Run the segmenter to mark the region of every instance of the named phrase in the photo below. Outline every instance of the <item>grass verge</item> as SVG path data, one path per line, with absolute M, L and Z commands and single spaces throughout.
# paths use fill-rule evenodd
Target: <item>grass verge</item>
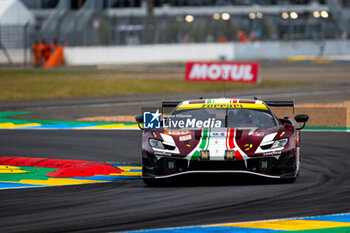
M 85 70 L 81 71 L 33 70 L 0 70 L 0 100 L 6 101 L 17 100 L 42 99 L 55 98 L 81 97 L 92 96 L 125 95 L 156 93 L 180 93 L 214 91 L 222 91 L 222 83 L 194 82 L 186 82 L 182 80 L 183 74 L 179 73 L 153 72 L 139 72 L 101 71 L 97 70 L 89 71 Z M 292 81 L 264 81 L 259 84 L 231 83 L 226 83 L 226 90 L 232 90 L 265 87 L 291 86 L 308 84 L 306 82 Z

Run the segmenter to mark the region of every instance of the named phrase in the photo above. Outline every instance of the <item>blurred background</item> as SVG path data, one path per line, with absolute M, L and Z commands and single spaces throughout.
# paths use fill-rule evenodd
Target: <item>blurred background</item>
M 340 127 L 350 127 L 350 43 L 348 39 L 350 31 L 350 0 L 161 0 L 0 0 L 0 111 L 29 111 L 29 115 L 16 115 L 11 118 L 81 121 L 134 121 L 134 115 L 140 112 L 141 107 L 156 105 L 165 99 L 180 100 L 202 97 L 210 98 L 223 96 L 230 97 L 288 100 L 295 99 L 298 104 L 312 104 L 297 106 L 310 115 L 310 125 Z M 187 61 L 207 61 L 260 62 L 259 76 L 263 78 L 257 83 L 226 82 L 225 88 L 221 82 L 186 82 L 183 77 Z M 321 109 L 306 111 L 304 106 Z M 331 107 L 337 108 L 338 113 L 329 112 Z M 290 115 L 294 113 L 283 111 L 279 115 Z
M 70 47 L 113 46 L 163 44 L 236 43 L 236 48 L 232 48 L 232 54 L 224 54 L 229 59 L 243 60 L 275 58 L 279 59 L 297 55 L 312 55 L 316 56 L 348 54 L 350 49 L 346 42 L 350 29 L 350 0 L 215 0 L 61 0 L 0 0 L 0 63 L 32 64 L 32 56 L 29 49 L 37 41 L 45 40 L 49 44 L 55 40 Z M 283 54 L 279 51 L 273 51 L 278 49 L 288 50 Z M 67 64 L 72 63 L 68 57 Z M 101 63 L 106 63 L 102 58 Z M 203 59 L 211 59 L 210 56 Z M 179 60 L 187 57 L 180 57 Z

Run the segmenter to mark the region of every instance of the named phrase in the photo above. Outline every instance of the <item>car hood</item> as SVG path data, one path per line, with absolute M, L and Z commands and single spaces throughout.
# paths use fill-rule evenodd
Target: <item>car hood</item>
M 211 158 L 221 159 L 227 150 L 237 151 L 237 154 L 249 156 L 257 156 L 272 152 L 277 153 L 285 148 L 280 148 L 277 150 L 262 149 L 260 145 L 265 144 L 273 143 L 273 141 L 282 138 L 288 138 L 295 135 L 295 129 L 293 125 L 286 124 L 266 129 L 262 128 L 213 128 L 193 130 L 171 130 L 163 129 L 153 130 L 151 136 L 162 140 L 166 147 L 166 152 L 173 155 L 177 155 L 182 157 L 195 155 L 202 150 L 208 150 L 210 154 Z

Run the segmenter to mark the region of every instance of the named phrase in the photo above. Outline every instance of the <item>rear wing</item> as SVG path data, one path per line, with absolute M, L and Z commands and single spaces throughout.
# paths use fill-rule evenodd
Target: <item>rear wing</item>
M 266 105 L 270 106 L 271 107 L 291 107 L 293 108 L 293 112 L 294 114 L 294 109 L 295 101 L 293 100 L 291 101 L 264 101 Z M 171 107 L 175 108 L 177 105 L 181 103 L 182 102 L 176 101 L 166 101 L 162 102 L 162 112 L 164 112 L 164 108 L 167 107 Z
M 176 101 L 164 101 L 163 103 L 162 101 L 162 105 L 163 109 L 165 107 L 175 107 L 180 103 L 182 102 Z
M 285 107 L 294 107 L 294 100 L 292 101 L 264 101 L 268 106 Z M 178 101 L 165 101 L 163 102 L 162 103 L 162 107 L 175 107 L 180 103 L 182 102 Z
M 266 105 L 268 105 L 270 107 L 292 107 L 293 109 L 293 113 L 294 115 L 294 111 L 295 101 L 293 100 L 291 101 L 264 101 Z

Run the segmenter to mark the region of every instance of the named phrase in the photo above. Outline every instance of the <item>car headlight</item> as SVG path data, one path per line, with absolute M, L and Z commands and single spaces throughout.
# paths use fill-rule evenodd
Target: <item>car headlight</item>
M 282 138 L 284 139 L 275 140 L 271 148 L 272 149 L 285 147 L 288 142 L 288 138 Z
M 162 141 L 154 139 L 149 139 L 149 143 L 152 148 L 165 149 L 164 145 L 163 145 Z

